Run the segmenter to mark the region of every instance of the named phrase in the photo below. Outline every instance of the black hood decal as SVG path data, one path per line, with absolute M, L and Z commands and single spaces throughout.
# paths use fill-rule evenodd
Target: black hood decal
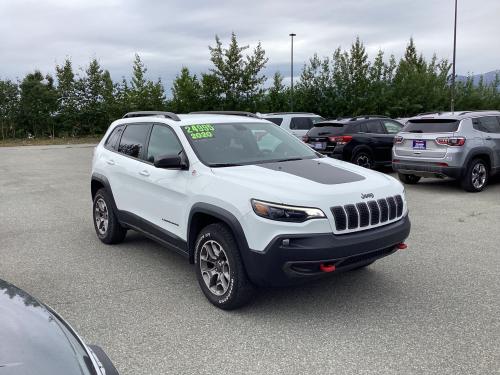
M 301 159 L 303 160 L 298 160 L 260 164 L 256 166 L 287 173 L 313 181 L 318 183 L 331 185 L 361 181 L 365 179 L 363 176 L 326 163 L 313 159 Z

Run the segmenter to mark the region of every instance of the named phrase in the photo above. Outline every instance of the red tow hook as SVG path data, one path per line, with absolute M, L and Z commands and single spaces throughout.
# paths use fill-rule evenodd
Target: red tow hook
M 400 243 L 396 245 L 396 249 L 401 250 L 407 249 L 408 245 L 407 247 L 407 244 L 403 243 Z
M 319 267 L 322 272 L 333 272 L 337 269 L 336 268 L 334 264 L 329 264 L 321 263 Z

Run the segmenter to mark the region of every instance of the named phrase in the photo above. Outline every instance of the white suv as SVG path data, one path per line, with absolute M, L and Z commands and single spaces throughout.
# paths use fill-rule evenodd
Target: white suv
M 94 225 L 98 237 L 106 244 L 118 243 L 123 240 L 128 229 L 137 230 L 183 255 L 194 265 L 200 286 L 209 301 L 220 308 L 232 309 L 240 306 L 250 299 L 255 285 L 284 285 L 317 277 L 333 271 L 340 271 L 363 267 L 405 246 L 403 242 L 409 234 L 410 226 L 403 186 L 392 177 L 354 165 L 322 156 L 279 127 L 258 118 L 229 115 L 200 114 L 178 115 L 166 112 L 136 112 L 112 123 L 94 153 L 91 186 Z
M 279 112 L 275 113 L 259 114 L 259 117 L 265 119 L 274 123 L 294 135 L 298 138 L 302 140 L 306 135 L 309 130 L 317 123 L 325 120 L 324 118 L 318 115 L 313 113 L 299 112 Z

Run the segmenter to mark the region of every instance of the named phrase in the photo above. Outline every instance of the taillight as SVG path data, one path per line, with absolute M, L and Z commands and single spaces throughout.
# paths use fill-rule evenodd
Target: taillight
M 309 139 L 307 135 L 302 137 L 303 142 L 307 143 Z
M 328 137 L 328 138 L 330 142 L 334 142 L 338 145 L 344 145 L 351 141 L 353 137 L 351 136 L 331 136 L 333 137 Z
M 438 137 L 440 138 L 436 138 L 436 142 L 441 145 L 454 146 L 462 146 L 465 144 L 466 138 L 462 137 Z
M 394 139 L 393 143 L 395 144 L 399 144 L 403 143 L 404 139 L 402 136 L 395 136 Z

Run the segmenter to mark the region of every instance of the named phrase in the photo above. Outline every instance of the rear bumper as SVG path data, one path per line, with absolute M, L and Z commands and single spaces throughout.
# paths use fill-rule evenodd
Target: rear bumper
M 400 160 L 402 161 L 394 162 L 393 160 L 392 166 L 395 171 L 404 174 L 411 174 L 423 177 L 448 177 L 457 179 L 462 176 L 463 168 L 459 167 L 453 167 L 424 162 L 415 162 Z
M 320 269 L 320 264 L 334 265 L 337 272 L 349 270 L 391 254 L 396 251 L 396 246 L 408 237 L 411 225 L 407 215 L 397 222 L 381 227 L 365 231 L 342 235 L 335 235 L 331 233 L 303 235 L 280 235 L 273 239 L 263 252 L 249 250 L 244 252 L 243 256 L 247 273 L 252 282 L 258 285 L 281 286 L 300 283 L 307 280 L 325 275 L 325 272 Z

